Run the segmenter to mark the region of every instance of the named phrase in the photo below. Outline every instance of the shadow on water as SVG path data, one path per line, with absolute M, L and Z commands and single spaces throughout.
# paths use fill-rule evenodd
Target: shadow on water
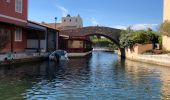
M 65 62 L 63 61 L 58 64 L 51 62 L 42 62 L 22 64 L 23 65 L 4 66 L 0 67 L 0 100 L 20 100 L 24 99 L 33 100 L 79 100 L 119 100 L 117 99 L 125 100 L 129 99 L 130 100 L 144 100 L 142 99 L 151 100 L 170 99 L 170 68 L 153 65 L 136 62 L 120 59 L 116 54 L 109 52 L 93 52 L 92 56 L 85 58 L 74 58 L 69 60 L 69 62 Z

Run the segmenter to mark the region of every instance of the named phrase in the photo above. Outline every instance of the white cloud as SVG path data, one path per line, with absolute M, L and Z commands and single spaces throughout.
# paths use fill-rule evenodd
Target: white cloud
M 61 10 L 63 18 L 65 15 L 66 17 L 69 11 L 65 8 L 66 7 L 61 6 L 57 6 L 58 9 Z
M 145 30 L 149 28 L 153 29 L 154 31 L 158 25 L 159 24 L 134 24 L 136 25 L 132 25 L 132 29 L 137 30 Z
M 130 27 L 134 30 L 145 30 L 149 28 L 154 29 L 152 30 L 156 30 L 158 26 L 158 24 L 135 24 L 133 25 L 123 25 L 111 26 L 114 28 L 122 29 L 126 29 L 130 26 L 132 26 Z
M 96 26 L 100 24 L 95 18 L 91 18 L 90 20 L 93 25 Z
M 115 25 L 117 26 L 112 26 L 112 28 L 121 29 L 125 29 L 123 30 L 127 29 L 128 26 L 124 25 Z

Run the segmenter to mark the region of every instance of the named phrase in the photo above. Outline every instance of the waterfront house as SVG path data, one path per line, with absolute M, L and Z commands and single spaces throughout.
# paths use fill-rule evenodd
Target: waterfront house
M 59 49 L 65 50 L 69 53 L 69 57 L 83 57 L 87 55 L 91 54 L 92 50 L 92 42 L 87 38 L 83 36 L 70 36 L 60 35 L 59 40 Z
M 58 50 L 58 42 L 59 30 L 57 30 L 47 25 L 36 22 L 30 21 L 28 21 L 28 25 L 27 28 L 28 26 L 27 42 L 27 46 L 26 50 L 28 51 L 32 51 L 36 52 L 34 51 L 45 52 L 51 52 L 56 50 L 57 48 Z
M 27 20 L 27 12 L 28 6 L 27 8 L 28 2 L 27 0 L 0 0 L 0 34 L 7 34 L 8 36 L 9 37 L 5 40 L 7 41 L 2 50 L 1 49 L 1 53 L 4 52 L 19 52 L 24 51 L 24 50 L 26 47 L 26 36 L 27 30 L 26 32 Z
M 58 49 L 58 41 L 59 31 L 47 25 L 43 25 L 43 24 L 31 21 L 28 21 L 28 0 L 0 0 L 0 43 L 0 61 L 2 61 L 8 58 L 12 59 L 16 59 L 31 58 L 34 56 L 44 56 L 45 53 L 51 52 L 57 49 Z M 10 54 L 10 58 L 9 56 Z

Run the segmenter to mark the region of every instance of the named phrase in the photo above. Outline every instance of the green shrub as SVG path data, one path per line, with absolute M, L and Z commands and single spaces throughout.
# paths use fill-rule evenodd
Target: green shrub
M 129 31 L 130 30 L 122 31 L 121 33 L 120 40 L 120 44 L 121 48 L 125 48 L 127 47 L 131 48 L 137 43 L 141 44 L 152 43 L 157 43 L 159 42 L 158 39 L 160 35 L 158 33 L 154 32 L 150 29 L 146 30 L 132 31 L 133 30 Z
M 161 24 L 160 28 L 160 32 L 164 35 L 170 36 L 170 22 L 169 21 L 165 21 L 165 22 Z

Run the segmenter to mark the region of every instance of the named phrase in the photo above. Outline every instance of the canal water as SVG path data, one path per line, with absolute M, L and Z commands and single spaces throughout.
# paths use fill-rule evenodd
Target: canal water
M 60 62 L 60 64 L 56 64 L 52 62 L 48 62 L 30 63 L 22 65 L 8 66 L 4 66 L 0 67 L 0 100 L 24 100 L 22 99 L 31 100 L 170 100 L 170 68 L 153 65 L 142 63 L 130 61 L 121 60 L 116 54 L 109 52 L 99 52 L 93 52 L 92 57 L 82 58 L 78 58 L 70 59 L 69 62 Z

